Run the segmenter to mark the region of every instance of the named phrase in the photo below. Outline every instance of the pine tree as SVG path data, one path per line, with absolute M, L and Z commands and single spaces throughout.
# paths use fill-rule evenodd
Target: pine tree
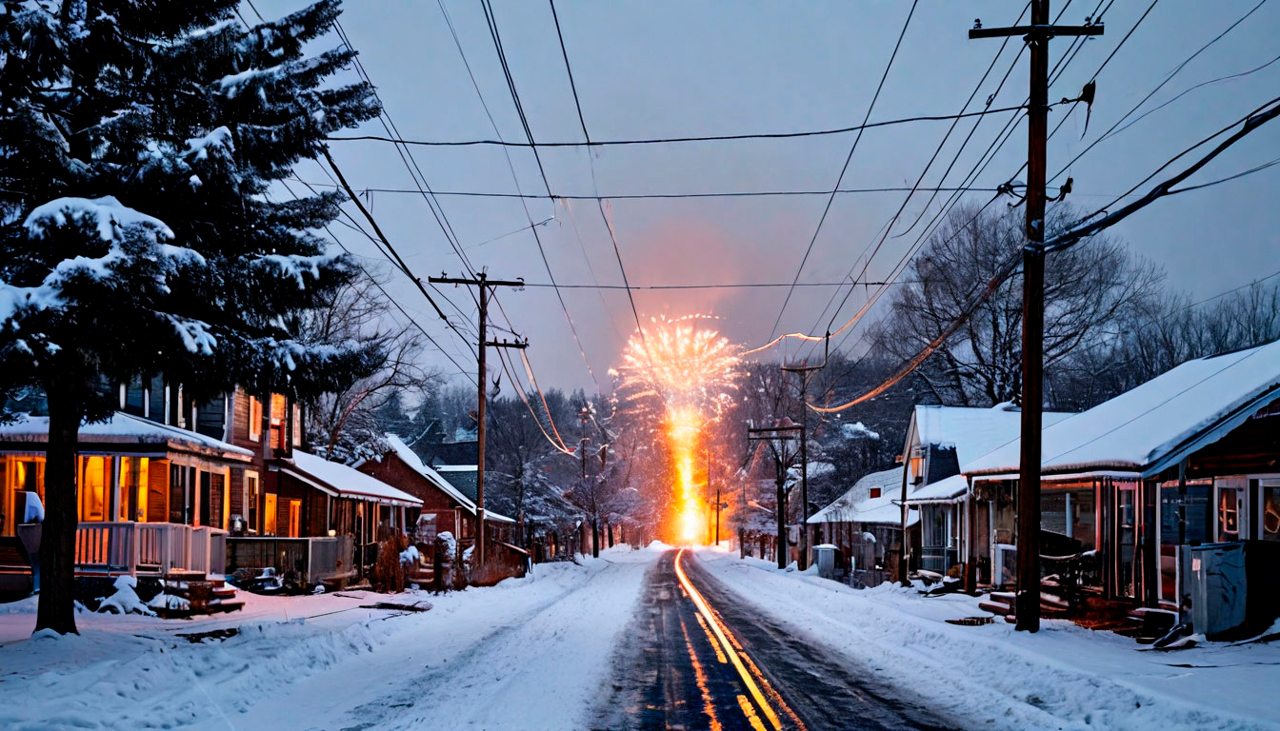
M 199 400 L 242 384 L 251 393 L 277 392 L 306 398 L 365 373 L 374 354 L 359 344 L 318 346 L 296 337 L 296 316 L 355 275 L 353 261 L 327 253 L 324 241 L 312 232 L 337 217 L 341 197 L 336 193 L 289 201 L 272 200 L 272 184 L 288 176 L 294 163 L 318 156 L 327 134 L 376 116 L 378 108 L 369 85 L 328 83 L 354 56 L 348 47 L 307 56 L 303 45 L 327 32 L 339 14 L 339 0 L 324 0 L 278 21 L 248 28 L 236 19 L 236 0 L 38 0 L 2 2 L 0 24 L 0 385 L 0 394 L 35 384 L 45 391 L 50 419 L 46 474 L 46 513 L 40 557 L 44 574 L 36 628 L 75 633 L 72 596 L 76 508 L 75 450 L 80 424 L 111 412 L 101 385 L 157 374 L 186 385 L 188 395 Z

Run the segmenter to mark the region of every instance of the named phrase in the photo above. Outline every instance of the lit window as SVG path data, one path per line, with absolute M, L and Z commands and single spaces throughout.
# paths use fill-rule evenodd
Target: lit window
M 1240 530 L 1239 491 L 1232 489 L 1221 489 L 1219 496 L 1219 525 L 1220 541 L 1234 541 L 1240 539 Z
M 881 497 L 882 493 L 882 489 L 879 487 L 871 487 L 869 497 L 872 498 L 877 498 Z
M 1263 496 L 1261 539 L 1271 541 L 1280 541 L 1280 485 L 1268 485 L 1264 484 L 1262 488 Z
M 120 504 L 118 508 L 118 519 L 122 521 L 146 522 L 147 504 L 149 459 L 145 457 L 122 457 L 120 479 Z
M 258 523 L 259 485 L 259 478 L 257 472 L 245 472 L 244 503 L 243 508 L 246 520 L 246 525 L 249 530 L 257 531 L 261 529 Z
M 80 521 L 104 521 L 106 517 L 106 488 L 108 480 L 109 459 L 99 456 L 81 458 L 80 508 L 78 517 Z
M 264 517 L 264 524 L 263 533 L 266 535 L 276 535 L 277 527 L 277 495 L 272 493 L 265 494 Z
M 261 401 L 255 397 L 249 396 L 248 430 L 249 440 L 255 442 L 259 441 L 261 437 L 261 427 L 263 414 Z

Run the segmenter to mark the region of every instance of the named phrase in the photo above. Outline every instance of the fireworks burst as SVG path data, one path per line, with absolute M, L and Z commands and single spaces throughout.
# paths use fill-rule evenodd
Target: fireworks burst
M 712 319 L 701 315 L 692 315 L 674 319 L 654 318 L 651 328 L 632 337 L 624 354 L 622 366 L 609 372 L 619 379 L 619 390 L 625 399 L 643 409 L 659 409 L 653 415 L 662 421 L 665 440 L 673 459 L 675 516 L 678 536 L 684 542 L 695 542 L 705 526 L 705 511 L 699 491 L 707 482 L 696 466 L 705 462 L 698 458 L 708 424 L 716 422 L 731 403 L 740 373 L 740 360 L 729 341 L 714 329 L 699 327 L 700 321 Z

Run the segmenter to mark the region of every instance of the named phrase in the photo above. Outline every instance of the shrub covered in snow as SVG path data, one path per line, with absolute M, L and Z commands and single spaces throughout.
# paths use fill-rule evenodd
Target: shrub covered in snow
M 115 593 L 111 596 L 101 600 L 98 610 L 99 613 L 136 614 L 151 616 L 155 614 L 136 594 L 137 578 L 132 576 L 123 575 L 116 578 L 114 583 Z M 157 598 L 165 596 L 162 592 Z

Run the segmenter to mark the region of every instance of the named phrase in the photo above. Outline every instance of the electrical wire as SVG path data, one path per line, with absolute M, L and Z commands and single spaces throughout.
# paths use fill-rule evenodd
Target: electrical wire
M 326 137 L 326 141 L 373 141 L 416 146 L 439 147 L 494 146 L 514 148 L 582 148 L 692 143 L 702 142 L 777 139 L 789 139 L 847 134 L 872 129 L 921 122 L 949 121 L 1019 110 L 1026 107 L 1007 107 L 950 115 L 920 115 L 838 128 L 776 133 L 749 133 L 640 139 L 540 142 L 515 142 L 498 139 L 459 140 L 455 141 L 406 139 L 380 135 L 334 135 Z
M 817 225 L 796 272 L 793 282 L 798 282 L 835 199 L 836 193 L 842 183 L 864 130 L 859 129 L 830 195 L 827 200 Z M 884 71 L 869 105 L 864 120 L 864 126 L 873 111 L 876 103 L 894 63 L 919 1 L 913 1 Z M 767 339 L 772 340 L 794 292 L 794 287 L 789 289 Z
M 1046 252 L 1062 250 L 1117 223 L 1174 191 L 1177 184 L 1192 175 L 1238 141 L 1280 115 L 1280 97 L 1276 97 L 1231 125 L 1204 138 L 1163 164 L 1143 180 L 1140 186 L 1192 150 L 1209 142 L 1236 126 L 1241 128 L 1187 168 L 1157 185 L 1138 200 L 1113 213 L 1076 227 L 1052 238 L 1043 245 Z M 1022 252 L 1020 247 L 1004 259 L 995 274 L 951 323 L 895 373 L 880 384 L 861 395 L 835 407 L 808 406 L 817 413 L 834 413 L 845 410 L 882 394 L 915 370 L 980 307 L 1019 266 Z
M 604 207 L 604 200 L 597 197 L 596 202 L 599 213 L 608 233 L 627 295 L 628 300 L 644 350 L 652 368 L 652 361 L 648 345 L 647 335 L 641 322 L 622 256 L 613 224 Z M 557 36 L 581 129 L 587 143 L 591 140 L 582 110 L 580 100 L 559 21 L 553 0 L 549 0 L 550 7 L 555 25 Z M 588 158 L 595 194 L 599 194 L 594 167 L 594 161 Z M 534 152 L 536 157 L 537 152 L 535 147 Z
M 489 32 L 513 102 L 527 139 L 532 146 L 534 142 L 534 137 L 518 93 L 505 53 L 496 21 L 496 17 L 488 0 L 480 0 Z M 599 392 L 599 383 L 590 364 L 575 324 L 559 288 L 553 288 L 563 311 L 580 354 L 592 380 Z M 549 279 L 554 284 L 556 280 L 537 229 L 531 228 L 534 238 Z M 533 146 L 532 151 L 548 196 L 553 195 L 548 179 L 536 146 Z M 525 211 L 531 225 L 533 221 L 526 207 Z

